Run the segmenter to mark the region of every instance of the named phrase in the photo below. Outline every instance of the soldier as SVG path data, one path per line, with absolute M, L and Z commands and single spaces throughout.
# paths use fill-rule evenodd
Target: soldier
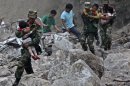
M 15 77 L 16 79 L 13 85 L 11 86 L 18 86 L 19 82 L 24 71 L 24 68 L 27 74 L 31 74 L 34 73 L 32 68 L 31 61 L 31 56 L 27 48 L 29 46 L 34 46 L 38 53 L 39 53 L 38 50 L 39 46 L 38 45 L 40 41 L 40 37 L 37 31 L 37 30 L 39 27 L 39 26 L 35 21 L 35 20 L 37 17 L 37 12 L 35 11 L 29 11 L 28 16 L 28 21 L 27 21 L 30 28 L 33 29 L 33 33 L 28 37 L 30 37 L 32 41 L 31 42 L 27 44 L 27 43 L 22 45 L 23 49 L 21 49 L 21 57 L 19 58 L 19 62 L 15 73 Z M 16 31 L 16 36 L 19 38 L 23 37 L 26 32 L 22 31 L 23 32 Z
M 83 29 L 82 37 L 81 38 L 81 43 L 82 47 L 86 52 L 87 50 L 87 45 L 86 41 L 87 35 L 87 31 L 86 31 L 88 23 L 90 22 L 88 16 L 87 16 L 90 11 L 91 5 L 91 3 L 90 2 L 86 2 L 85 1 L 84 6 L 83 12 L 81 16 L 84 24 Z
M 94 39 L 98 40 L 97 41 L 96 44 L 99 45 L 98 29 L 98 27 L 99 15 L 97 11 L 99 6 L 97 5 L 99 4 L 95 4 L 91 7 L 93 8 L 91 9 L 87 7 L 87 9 L 85 8 L 84 12 L 83 10 L 82 18 L 84 23 L 83 38 L 82 37 L 81 42 L 82 48 L 86 51 L 87 50 L 86 39 L 87 37 L 87 43 L 91 52 L 94 54 L 95 54 L 94 46 L 93 45 Z M 90 5 L 86 5 L 86 3 L 85 2 L 85 5 L 88 6 Z M 89 4 L 88 2 L 87 4 Z
M 110 28 L 114 22 L 115 14 L 113 7 L 109 6 L 109 5 L 107 1 L 104 1 L 103 8 L 103 12 L 101 18 L 100 24 L 101 28 L 100 30 L 101 42 L 101 47 L 105 49 L 103 50 L 110 50 L 111 48 L 111 40 L 112 42 L 111 35 L 111 29 Z

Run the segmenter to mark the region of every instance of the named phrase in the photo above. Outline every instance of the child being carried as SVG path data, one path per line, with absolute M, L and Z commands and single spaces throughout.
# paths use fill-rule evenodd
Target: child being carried
M 22 42 L 23 44 L 27 44 L 33 40 L 29 37 L 33 31 L 30 29 L 30 26 L 29 28 L 27 22 L 23 21 L 21 21 L 19 22 L 19 26 L 18 30 L 20 31 L 24 31 L 25 33 L 25 34 L 22 38 Z M 34 46 L 28 46 L 27 48 L 31 56 L 34 60 L 40 59 L 38 56 L 38 55 Z

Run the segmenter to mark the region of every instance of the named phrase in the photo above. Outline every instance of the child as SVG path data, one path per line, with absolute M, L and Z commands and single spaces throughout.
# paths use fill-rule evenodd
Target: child
M 113 8 L 110 7 L 109 10 L 108 8 L 106 13 L 102 13 L 101 24 L 101 25 L 105 25 L 110 24 L 111 25 L 115 22 L 113 21 L 114 19 L 114 13 L 115 15 Z
M 32 32 L 28 26 L 27 22 L 23 21 L 19 21 L 19 27 L 18 31 L 24 31 L 25 33 L 25 34 L 22 38 L 22 43 L 25 44 L 31 42 L 31 38 L 29 37 Z M 39 58 L 34 46 L 28 46 L 28 48 L 26 49 L 28 49 L 31 56 L 34 60 L 41 59 Z

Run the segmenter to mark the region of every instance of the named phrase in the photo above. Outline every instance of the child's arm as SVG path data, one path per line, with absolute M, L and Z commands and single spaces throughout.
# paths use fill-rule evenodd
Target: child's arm
M 25 34 L 26 33 L 23 37 L 23 39 L 24 39 L 28 38 L 30 34 L 32 34 L 33 31 L 30 31 L 30 28 L 28 27 L 24 29 Z

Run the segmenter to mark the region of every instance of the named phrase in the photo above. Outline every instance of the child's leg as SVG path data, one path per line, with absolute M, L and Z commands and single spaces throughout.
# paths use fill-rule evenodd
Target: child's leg
M 34 47 L 31 46 L 32 52 L 35 54 L 33 55 L 37 55 L 37 53 Z
M 41 59 L 38 57 L 38 55 L 36 51 L 35 47 L 31 47 L 34 54 L 37 59 Z
M 32 48 L 29 46 L 28 48 L 29 52 L 31 55 L 32 56 L 36 55 L 34 54 Z
M 34 53 L 31 47 L 29 45 L 28 49 L 31 56 L 34 60 L 37 60 L 37 58 L 36 58 Z

